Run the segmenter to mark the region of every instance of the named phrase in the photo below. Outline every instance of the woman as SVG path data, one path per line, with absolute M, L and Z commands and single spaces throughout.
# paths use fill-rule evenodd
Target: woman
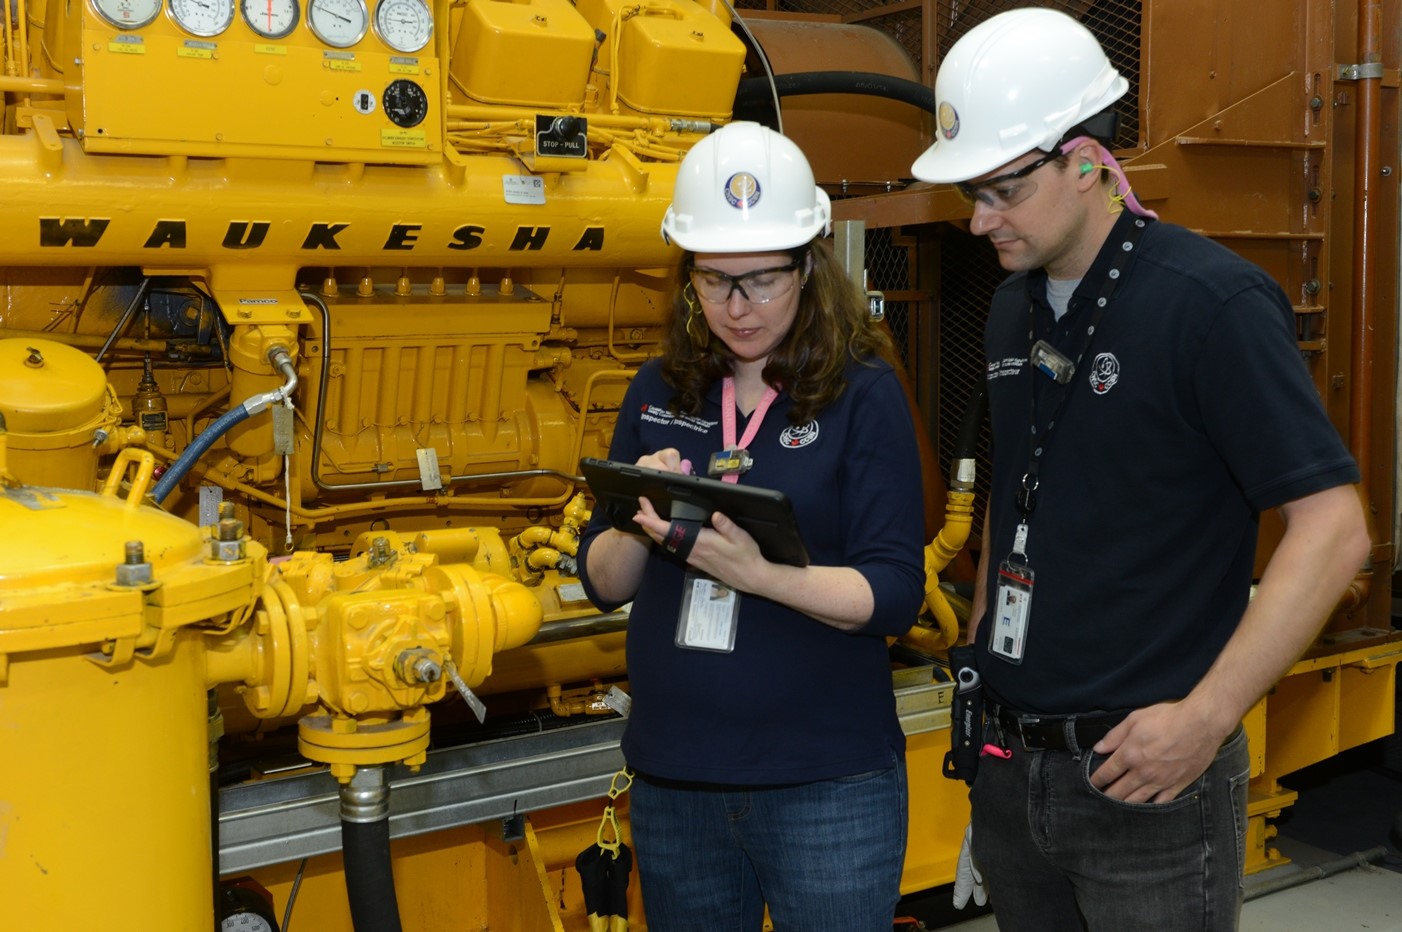
M 662 233 L 685 250 L 663 355 L 640 368 L 622 406 L 609 457 L 658 469 L 705 474 L 712 462 L 725 466 L 725 479 L 783 491 L 792 502 L 812 564 L 800 567 L 766 561 L 749 534 L 718 512 L 682 558 L 659 545 L 672 526 L 643 499 L 635 520 L 647 537 L 614 530 L 597 511 L 580 547 L 580 571 L 591 599 L 605 609 L 633 601 L 627 648 L 633 704 L 622 750 L 637 775 L 631 791 L 631 817 L 648 926 L 653 932 L 759 930 L 766 902 L 777 929 L 888 932 L 898 898 L 906 831 L 904 739 L 897 720 L 885 638 L 903 633 L 917 615 L 923 594 L 922 505 L 918 455 L 909 406 L 891 363 L 892 346 L 824 240 L 831 209 L 801 152 L 787 138 L 754 123 L 734 123 L 693 147 L 683 162 Z M 695 623 L 703 612 L 710 626 L 700 637 Z

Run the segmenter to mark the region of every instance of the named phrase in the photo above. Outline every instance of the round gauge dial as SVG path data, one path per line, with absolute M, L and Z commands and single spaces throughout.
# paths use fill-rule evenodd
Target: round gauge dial
M 369 14 L 365 0 L 307 0 L 307 22 L 312 32 L 324 43 L 335 48 L 346 48 L 354 45 L 364 37 L 369 25 Z
M 429 43 L 433 30 L 433 17 L 426 0 L 380 0 L 375 13 L 374 22 L 375 31 L 386 45 L 395 50 L 405 53 L 417 52 Z
M 410 128 L 419 124 L 426 118 L 428 111 L 428 98 L 422 88 L 413 82 L 405 79 L 397 79 L 387 86 L 382 96 L 382 103 L 385 113 L 393 124 L 405 128 Z
M 169 0 L 169 9 L 171 17 L 179 27 L 193 35 L 203 37 L 217 36 L 226 30 L 232 22 L 234 15 L 234 0 Z
M 258 35 L 270 39 L 278 39 L 286 37 L 294 30 L 300 19 L 300 12 L 297 0 L 240 0 L 240 10 L 246 24 Z
M 140 28 L 152 22 L 160 12 L 162 4 L 160 0 L 92 0 L 93 9 L 106 21 L 117 28 L 126 29 Z

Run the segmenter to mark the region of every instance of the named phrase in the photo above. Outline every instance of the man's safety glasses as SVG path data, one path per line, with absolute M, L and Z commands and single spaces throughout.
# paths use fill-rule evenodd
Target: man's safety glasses
M 754 304 L 765 304 L 780 298 L 793 288 L 796 277 L 792 274 L 800 264 L 796 261 L 783 266 L 757 270 L 734 276 L 710 269 L 695 267 L 690 268 L 690 280 L 697 294 L 701 299 L 718 304 L 727 302 L 736 289 L 747 302 Z
M 1037 189 L 1036 182 L 1027 179 L 1028 175 L 1044 165 L 1060 157 L 1061 153 L 1054 151 L 1017 170 L 977 183 L 956 183 L 955 187 L 966 202 L 972 206 L 977 202 L 995 211 L 1007 210 L 1027 200 Z

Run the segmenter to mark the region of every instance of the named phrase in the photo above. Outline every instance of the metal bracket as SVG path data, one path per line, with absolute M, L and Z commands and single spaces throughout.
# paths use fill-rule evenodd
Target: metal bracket
M 1339 65 L 1336 76 L 1338 80 L 1382 79 L 1384 75 L 1384 64 L 1379 62 L 1365 64 Z

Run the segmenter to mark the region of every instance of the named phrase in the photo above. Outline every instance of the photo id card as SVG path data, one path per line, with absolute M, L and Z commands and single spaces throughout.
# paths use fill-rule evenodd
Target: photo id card
M 720 652 L 733 652 L 737 628 L 740 594 L 728 586 L 706 575 L 689 570 L 684 577 L 683 596 L 675 641 L 679 647 Z
M 991 653 L 1013 663 L 1021 663 L 1025 647 L 1027 629 L 1029 621 L 1034 575 L 1030 568 L 1012 560 L 1007 560 L 1000 564 L 993 616 L 993 627 L 989 642 L 989 649 Z

